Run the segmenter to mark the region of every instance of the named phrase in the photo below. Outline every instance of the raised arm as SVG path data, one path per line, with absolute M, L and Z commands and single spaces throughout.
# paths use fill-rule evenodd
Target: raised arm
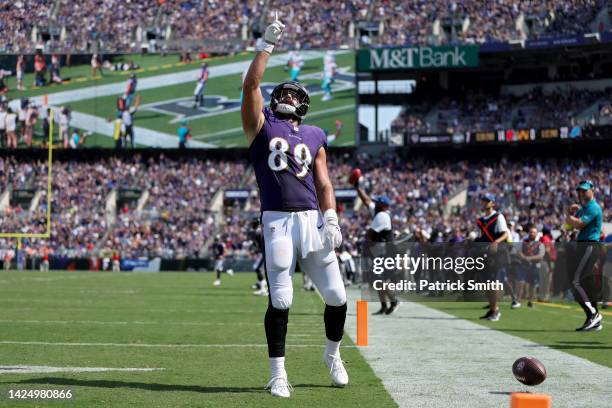
M 357 185 L 356 189 L 359 197 L 362 201 L 364 205 L 368 208 L 369 208 L 371 202 L 372 202 L 370 198 L 364 190 L 358 186 Z
M 264 117 L 262 112 L 263 106 L 263 99 L 260 88 L 260 84 L 267 65 L 268 59 L 274 48 L 280 39 L 285 26 L 278 19 L 278 13 L 276 13 L 275 21 L 266 28 L 263 40 L 259 39 L 257 46 L 257 53 L 250 66 L 242 85 L 243 95 L 243 99 L 241 107 L 241 116 L 243 128 L 249 145 L 251 144 L 263 125 L 264 121 Z
M 248 145 L 250 145 L 262 127 L 264 122 L 264 116 L 262 112 L 263 106 L 263 99 L 260 88 L 260 85 L 270 54 L 264 51 L 259 51 L 255 57 L 250 66 L 242 86 L 243 94 L 243 99 L 241 107 L 241 114 L 243 130 L 247 138 Z

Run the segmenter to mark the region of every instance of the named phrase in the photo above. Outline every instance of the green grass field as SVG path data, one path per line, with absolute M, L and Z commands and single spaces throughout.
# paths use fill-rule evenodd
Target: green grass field
M 164 370 L 145 372 L 45 373 L 41 374 L 0 374 L 0 406 L 33 406 L 26 403 L 6 400 L 8 389 L 71 389 L 74 396 L 72 401 L 43 403 L 39 400 L 35 406 L 116 407 L 231 407 L 238 406 L 261 407 L 289 406 L 288 401 L 274 399 L 263 389 L 269 375 L 263 319 L 268 299 L 254 296 L 250 287 L 255 274 L 239 274 L 232 278 L 224 276 L 222 287 L 212 287 L 213 273 L 167 273 L 11 272 L 0 274 L 0 360 L 3 365 L 24 365 L 62 367 L 159 368 Z M 296 283 L 293 309 L 290 318 L 287 354 L 287 371 L 295 390 L 290 401 L 290 406 L 321 406 L 350 407 L 359 406 L 384 407 L 396 406 L 346 335 L 342 353 L 351 377 L 351 385 L 343 389 L 331 388 L 327 370 L 321 359 L 325 339 L 320 298 L 313 292 L 304 293 Z
M 263 388 L 269 376 L 263 320 L 267 299 L 253 296 L 250 287 L 255 275 L 241 272 L 234 277 L 223 276 L 222 287 L 212 287 L 213 273 L 8 272 L 1 272 L 0 280 L 0 406 L 22 406 L 6 399 L 9 389 L 70 389 L 75 397 L 70 401 L 37 402 L 36 406 L 138 407 L 297 406 L 352 406 L 385 407 L 396 405 L 346 334 L 341 351 L 352 381 L 345 389 L 333 388 L 321 359 L 324 332 L 321 300 L 315 293 L 301 291 L 299 275 L 295 280 L 294 302 L 290 316 L 287 353 L 287 371 L 295 390 L 290 401 L 273 399 Z M 607 367 L 612 367 L 612 332 L 606 329 L 597 333 L 575 333 L 573 329 L 582 323 L 583 315 L 573 303 L 538 304 L 532 309 L 510 310 L 508 303 L 501 303 L 502 319 L 498 322 L 487 322 L 477 319 L 483 312 L 480 302 L 429 302 L 427 306 L 508 334 L 528 339 L 542 346 L 578 356 Z M 147 371 L 66 372 L 10 374 L 2 371 L 2 366 L 28 366 L 122 368 L 155 368 L 163 370 Z M 434 358 L 421 349 L 421 358 Z M 408 386 L 411 378 L 397 378 Z M 605 320 L 609 319 L 612 313 L 603 310 Z

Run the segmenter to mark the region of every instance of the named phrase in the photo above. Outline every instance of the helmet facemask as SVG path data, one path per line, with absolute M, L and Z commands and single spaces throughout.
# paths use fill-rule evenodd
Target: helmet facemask
M 295 115 L 296 109 L 301 103 L 297 94 L 291 90 L 285 89 L 282 90 L 278 99 L 278 103 L 276 107 L 276 112 L 291 115 Z
M 308 110 L 310 99 L 307 91 L 303 86 L 296 82 L 288 82 L 279 85 L 272 91 L 270 107 L 276 113 L 284 115 L 292 116 L 301 121 L 303 120 Z

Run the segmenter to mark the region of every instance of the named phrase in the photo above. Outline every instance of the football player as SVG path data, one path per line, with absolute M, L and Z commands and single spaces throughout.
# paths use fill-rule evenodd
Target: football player
M 323 73 L 322 88 L 324 91 L 324 96 L 322 97 L 322 101 L 327 101 L 332 99 L 332 91 L 331 86 L 334 81 L 337 67 L 335 60 L 335 57 L 332 51 L 327 51 L 324 58 L 324 68 Z
M 271 53 L 281 37 L 285 26 L 277 18 L 267 27 L 263 38 L 257 44 L 257 53 L 251 64 L 243 84 L 242 122 L 260 193 L 262 220 L 264 263 L 270 293 L 268 306 L 264 321 L 272 377 L 266 386 L 274 397 L 290 397 L 292 389 L 285 370 L 285 344 L 289 312 L 293 296 L 292 279 L 297 262 L 316 285 L 325 303 L 324 319 L 327 341 L 323 358 L 335 386 L 348 385 L 348 376 L 340 356 L 340 347 L 346 315 L 346 294 L 334 249 L 340 246 L 342 239 L 336 208 L 334 192 L 328 173 L 326 157 L 327 142 L 325 133 L 320 128 L 302 124 L 309 108 L 310 98 L 305 87 L 295 81 L 284 82 L 276 86 L 272 92 L 269 108 L 264 108 L 260 84 Z
M 212 285 L 216 286 L 220 286 L 221 282 L 220 278 L 221 274 L 225 269 L 224 263 L 226 254 L 226 248 L 221 239 L 220 235 L 216 235 L 212 247 L 213 254 L 215 261 L 215 266 L 216 278 Z M 225 271 L 228 275 L 233 276 L 233 270 L 229 269 Z
M 193 109 L 204 106 L 204 94 L 207 82 L 209 75 L 208 69 L 208 65 L 205 61 L 204 63 L 202 63 L 200 71 L 198 75 L 198 78 L 194 92 L 194 100 Z
M 136 74 L 132 72 L 129 77 L 126 90 L 123 96 L 127 108 L 131 107 L 132 103 L 134 100 L 136 92 L 137 86 L 138 80 L 137 82 Z
M 263 272 L 263 257 L 261 245 L 262 243 L 262 237 L 259 219 L 253 219 L 251 223 L 251 229 L 249 232 L 249 236 L 252 242 L 252 252 L 256 260 L 253 266 L 253 268 L 257 276 L 257 281 L 253 288 L 259 289 L 252 294 L 259 296 L 267 296 L 269 295 L 265 278 Z
M 298 77 L 304 64 L 304 57 L 300 54 L 299 49 L 294 52 L 294 53 L 290 61 L 290 73 L 291 81 L 298 81 Z

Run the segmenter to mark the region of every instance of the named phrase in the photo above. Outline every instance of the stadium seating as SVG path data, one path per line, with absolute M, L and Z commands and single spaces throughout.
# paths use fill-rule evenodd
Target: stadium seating
M 610 113 L 605 108 L 611 105 L 612 97 L 609 89 L 591 90 L 568 86 L 559 90 L 545 94 L 541 88 L 535 87 L 530 91 L 520 96 L 488 93 L 475 89 L 468 90 L 462 95 L 439 96 L 438 100 L 431 97 L 414 107 L 408 106 L 394 119 L 391 128 L 394 133 L 461 133 L 487 130 L 522 128 L 535 128 L 597 124 L 609 124 Z
M 237 162 L 187 160 L 175 161 L 162 157 L 144 162 L 137 156 L 132 160 L 104 159 L 93 162 L 59 161 L 53 165 L 52 206 L 52 234 L 49 244 L 56 255 L 76 257 L 86 256 L 109 241 L 114 245 L 120 245 L 126 256 L 196 257 L 214 230 L 214 222 L 208 213 L 208 206 L 214 194 L 223 186 L 238 185 L 244 173 L 245 163 Z M 31 212 L 16 206 L 8 206 L 0 223 L 1 232 L 43 233 L 46 229 L 46 165 L 44 161 L 25 163 L 0 158 L 0 189 L 33 187 L 42 192 L 36 209 Z M 107 210 L 107 200 L 111 191 L 124 188 L 134 188 L 150 193 L 143 209 L 136 214 L 135 208 L 118 208 L 116 217 L 109 217 Z M 46 243 L 33 239 L 33 245 L 38 246 Z M 0 247 L 7 242 L 0 240 Z
M 227 209 L 221 219 L 211 212 L 209 206 L 215 194 L 228 186 L 256 189 L 247 164 L 241 160 L 233 161 L 210 159 L 170 159 L 161 155 L 144 161 L 138 155 L 132 159 L 102 159 L 94 162 L 58 161 L 53 168 L 52 225 L 51 247 L 56 255 L 84 257 L 103 246 L 120 247 L 125 257 L 141 256 L 169 258 L 198 257 L 204 253 L 206 244 L 215 233 L 220 232 L 237 254 L 248 255 L 250 222 L 257 214 L 257 205 L 245 212 L 239 208 Z M 575 184 L 581 179 L 590 178 L 598 187 L 598 199 L 604 210 L 604 220 L 612 217 L 612 195 L 609 178 L 609 162 L 603 159 L 549 159 L 539 162 L 533 159 L 505 160 L 494 164 L 484 161 L 414 159 L 407 161 L 393 153 L 374 158 L 361 154 L 355 157 L 330 155 L 331 180 L 336 188 L 348 188 L 347 177 L 352 167 L 357 166 L 363 170 L 371 194 L 387 194 L 393 202 L 392 210 L 395 229 L 398 234 L 411 234 L 419 227 L 434 239 L 444 240 L 457 230 L 464 238 L 475 229 L 474 221 L 479 212 L 478 197 L 484 191 L 494 193 L 504 214 L 519 225 L 549 226 L 560 229 L 564 210 L 561 205 L 574 195 Z M 44 162 L 18 162 L 8 159 L 0 159 L 0 188 L 34 186 L 43 191 L 46 185 L 46 166 Z M 14 207 L 7 209 L 0 225 L 2 232 L 45 232 L 46 197 L 43 193 L 36 208 L 32 212 Z M 107 216 L 106 201 L 112 190 L 129 187 L 147 191 L 148 198 L 142 208 L 128 207 L 118 209 L 116 218 Z M 362 236 L 370 219 L 363 210 L 345 212 L 340 216 L 346 242 L 356 246 Z M 468 204 L 462 207 L 448 208 L 448 201 L 460 188 L 468 192 Z M 31 240 L 33 246 L 41 245 L 42 241 Z
M 38 44 L 31 42 L 32 32 L 41 38 L 44 30 L 50 35 L 49 49 L 58 52 L 122 52 L 140 50 L 141 43 L 148 43 L 147 35 L 154 37 L 166 47 L 178 49 L 239 50 L 253 43 L 254 32 L 259 34 L 274 10 L 288 26 L 282 47 L 324 48 L 353 47 L 360 41 L 364 44 L 382 45 L 506 42 L 510 41 L 575 35 L 605 29 L 605 22 L 597 17 L 606 2 L 602 0 L 539 2 L 496 1 L 483 8 L 478 0 L 464 0 L 460 2 L 430 1 L 351 0 L 347 2 L 309 1 L 302 7 L 295 7 L 295 2 L 283 0 L 229 2 L 194 0 L 164 1 L 133 0 L 129 2 L 118 0 L 80 2 L 72 0 L 23 0 L 12 5 L 0 6 L 0 52 L 31 53 Z

